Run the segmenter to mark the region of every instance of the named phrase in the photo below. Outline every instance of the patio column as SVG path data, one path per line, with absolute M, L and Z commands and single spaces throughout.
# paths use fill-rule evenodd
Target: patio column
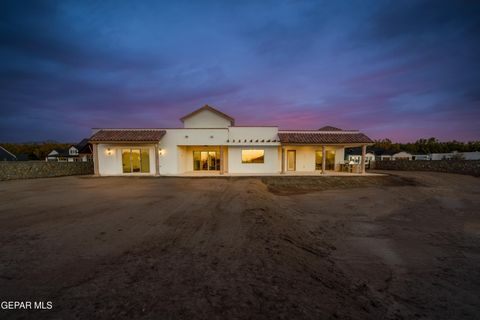
M 281 156 L 281 173 L 284 174 L 285 172 L 285 147 L 282 147 Z
M 159 164 L 159 148 L 158 144 L 155 144 L 155 175 L 158 176 L 160 175 Z
M 220 146 L 220 174 L 223 175 L 224 173 L 224 150 L 223 146 Z
M 324 146 L 322 146 L 322 174 L 325 174 L 326 168 L 326 147 Z
M 93 144 L 93 154 L 94 170 L 94 174 L 95 176 L 99 176 L 98 156 L 98 144 L 94 143 L 96 144 Z
M 365 165 L 366 149 L 366 145 L 362 145 L 362 149 L 361 164 L 361 173 L 364 174 L 365 174 Z

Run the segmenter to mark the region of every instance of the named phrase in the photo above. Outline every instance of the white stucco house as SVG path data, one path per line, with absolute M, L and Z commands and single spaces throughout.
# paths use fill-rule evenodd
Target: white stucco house
M 93 129 L 93 134 L 89 141 L 93 147 L 93 154 L 95 174 L 104 176 L 115 175 L 180 175 L 193 173 L 226 174 L 267 174 L 288 173 L 293 174 L 302 172 L 319 173 L 342 170 L 344 163 L 344 151 L 346 147 L 362 147 L 364 155 L 358 168 L 359 173 L 365 173 L 365 160 L 366 146 L 374 143 L 371 139 L 359 131 L 343 130 L 332 127 L 324 127 L 318 130 L 279 130 L 277 126 L 237 126 L 232 117 L 207 105 L 179 119 L 183 122 L 183 128 L 129 129 Z
M 411 154 L 407 152 L 402 151 L 397 153 L 396 153 L 392 155 L 392 159 L 395 160 L 412 160 L 412 156 Z

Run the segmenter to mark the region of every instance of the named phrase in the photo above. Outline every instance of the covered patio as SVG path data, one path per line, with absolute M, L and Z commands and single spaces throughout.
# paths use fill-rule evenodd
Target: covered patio
M 281 149 L 281 174 L 287 174 L 289 173 L 297 175 L 312 172 L 316 174 L 320 173 L 324 175 L 365 174 L 366 147 L 373 144 L 372 140 L 363 134 L 357 131 L 346 131 L 330 127 L 328 131 L 279 131 L 278 135 L 282 144 Z M 360 164 L 350 164 L 344 160 L 345 152 L 345 148 L 362 147 L 362 154 Z

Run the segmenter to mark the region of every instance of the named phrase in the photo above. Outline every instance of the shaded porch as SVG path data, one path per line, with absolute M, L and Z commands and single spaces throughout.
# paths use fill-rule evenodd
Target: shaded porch
M 345 148 L 353 147 L 349 145 L 293 145 L 282 145 L 281 150 L 281 174 L 293 174 L 297 175 L 305 173 L 323 174 L 327 175 L 339 174 L 365 174 L 365 163 L 366 145 L 361 145 L 362 149 L 362 154 L 360 163 L 349 163 L 345 158 Z

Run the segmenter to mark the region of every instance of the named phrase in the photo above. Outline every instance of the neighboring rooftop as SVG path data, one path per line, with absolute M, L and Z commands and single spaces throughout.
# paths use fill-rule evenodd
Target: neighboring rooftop
M 342 131 L 344 130 L 331 126 L 326 126 L 319 128 L 318 131 Z
M 17 160 L 16 156 L 4 148 L 0 146 L 0 161 L 13 161 Z

